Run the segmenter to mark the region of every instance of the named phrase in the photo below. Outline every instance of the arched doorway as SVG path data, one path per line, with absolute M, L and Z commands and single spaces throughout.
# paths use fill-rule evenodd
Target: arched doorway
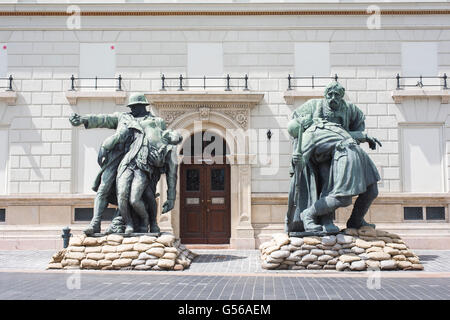
M 180 152 L 183 157 L 180 167 L 180 237 L 182 243 L 191 244 L 230 244 L 231 224 L 230 195 L 231 191 L 230 174 L 230 166 L 226 160 L 226 156 L 229 152 L 228 146 L 224 140 L 218 133 L 209 131 L 201 131 L 192 135 L 184 143 Z

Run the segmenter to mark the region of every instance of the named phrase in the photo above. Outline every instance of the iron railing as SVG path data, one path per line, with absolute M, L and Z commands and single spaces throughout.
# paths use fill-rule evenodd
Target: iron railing
M 336 76 L 330 77 L 321 77 L 312 75 L 311 77 L 305 77 L 307 76 L 301 77 L 293 77 L 289 74 L 287 80 L 288 78 L 288 90 L 293 90 L 293 88 L 297 88 L 302 87 L 307 88 L 311 88 L 313 89 L 317 87 L 326 87 L 326 85 L 324 84 L 318 84 L 317 85 L 316 80 L 325 79 L 329 79 L 333 80 L 337 82 L 339 78 L 337 74 L 334 75 Z M 309 79 L 309 84 L 301 85 L 299 85 L 293 84 L 293 80 L 305 80 L 305 84 L 307 79 L 308 81 Z
M 13 91 L 13 87 L 12 86 L 13 78 L 11 74 L 8 78 L 0 78 L 0 82 L 1 81 L 3 82 L 5 80 L 7 85 L 5 86 L 0 86 L 0 88 L 5 89 L 8 91 Z
M 427 87 L 441 87 L 444 89 L 448 89 L 447 80 L 447 76 L 445 72 L 443 76 L 421 76 L 423 75 L 417 76 L 400 76 L 398 73 L 396 76 L 397 84 L 397 88 L 395 89 L 399 90 L 406 87 L 420 87 L 418 88 Z M 425 84 L 423 83 L 423 79 L 442 79 L 442 82 L 439 84 L 431 84 L 427 83 Z M 417 80 L 416 84 L 403 84 L 401 83 L 401 79 L 415 79 Z
M 224 91 L 232 91 L 232 88 L 243 88 L 244 91 L 248 91 L 248 77 L 247 73 L 244 77 L 231 77 L 228 73 L 226 77 L 184 77 L 181 75 L 178 77 L 167 77 L 163 74 L 161 78 L 162 85 L 160 90 L 165 92 L 167 88 L 177 88 L 177 91 L 184 91 L 184 88 L 202 88 L 206 90 L 208 88 L 225 88 Z M 226 83 L 219 85 L 215 85 L 207 84 L 207 80 L 222 80 Z M 202 80 L 202 84 L 186 84 L 186 81 L 190 80 L 193 80 L 197 83 Z M 176 80 L 177 85 L 169 85 L 165 82 L 168 80 L 171 81 Z M 232 80 L 238 80 L 238 85 L 231 85 Z M 244 85 L 239 85 L 239 80 L 244 80 Z
M 118 91 L 122 91 L 122 78 L 120 74 L 117 78 L 96 77 L 92 78 L 78 78 L 73 76 L 75 75 L 72 75 L 70 79 L 71 81 L 71 91 L 74 91 L 79 88 L 93 88 L 96 90 L 100 88 L 114 88 Z M 117 85 L 98 85 L 99 79 L 100 81 L 107 80 L 117 80 Z M 93 81 L 93 85 L 77 85 L 76 82 L 78 80 L 89 80 Z

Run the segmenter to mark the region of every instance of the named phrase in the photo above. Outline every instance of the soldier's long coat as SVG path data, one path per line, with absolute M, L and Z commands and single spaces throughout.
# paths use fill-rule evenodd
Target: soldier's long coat
M 285 225 L 285 231 L 304 231 L 301 223 L 296 224 L 292 221 L 296 210 L 301 212 L 312 205 L 319 199 L 328 195 L 341 196 L 354 196 L 365 192 L 368 186 L 380 180 L 377 169 L 366 153 L 358 146 L 353 147 L 350 145 L 362 141 L 363 136 L 362 132 L 365 130 L 364 113 L 353 104 L 343 101 L 339 109 L 334 111 L 329 108 L 325 99 L 311 99 L 295 110 L 292 117 L 307 116 L 326 120 L 340 125 L 338 126 L 329 125 L 326 130 L 314 131 L 318 128 L 324 128 L 318 123 L 314 124 L 305 131 L 302 143 L 306 164 L 300 176 L 300 190 L 296 195 L 296 178 L 294 174 L 291 179 Z M 328 181 L 320 181 L 318 162 L 329 161 L 330 165 Z M 292 150 L 296 150 L 298 141 L 294 139 Z M 294 170 L 294 164 L 292 163 L 292 174 Z M 346 143 L 338 143 L 344 139 Z M 340 131 L 342 138 L 338 137 Z

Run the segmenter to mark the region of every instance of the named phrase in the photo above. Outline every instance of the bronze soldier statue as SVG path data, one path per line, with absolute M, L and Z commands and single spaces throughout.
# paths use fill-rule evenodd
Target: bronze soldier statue
M 345 90 L 339 83 L 335 82 L 325 88 L 325 99 L 310 99 L 294 111 L 291 121 L 288 126 L 288 131 L 294 139 L 294 153 L 292 159 L 292 174 L 285 228 L 286 232 L 300 232 L 307 231 L 316 232 L 335 233 L 340 230 L 333 224 L 332 215 L 337 208 L 347 206 L 352 203 L 352 196 L 358 195 L 351 216 L 347 222 L 347 228 L 359 228 L 365 225 L 376 227 L 368 223 L 363 219 L 371 204 L 378 194 L 377 182 L 380 178 L 377 169 L 366 153 L 359 147 L 359 143 L 368 142 L 371 149 L 375 149 L 377 144 L 382 145 L 377 139 L 369 136 L 364 132 L 365 128 L 364 115 L 361 110 L 354 105 L 343 100 Z
M 133 193 L 131 188 L 135 169 L 139 163 L 143 167 L 148 168 L 155 163 L 147 163 L 148 159 L 144 156 L 148 146 L 148 141 L 143 128 L 140 122 L 150 121 L 159 124 L 160 129 L 165 128 L 164 120 L 153 116 L 146 108 L 149 104 L 145 96 L 141 94 L 130 95 L 128 106 L 132 112 L 118 112 L 111 114 L 90 115 L 82 116 L 74 113 L 69 120 L 73 126 L 84 125 L 86 129 L 95 128 L 103 128 L 116 129 L 116 134 L 106 139 L 102 145 L 98 158 L 101 169 L 95 181 L 93 190 L 97 192 L 94 204 L 94 214 L 90 225 L 83 231 L 87 234 L 99 233 L 102 214 L 109 203 L 119 205 L 119 213 L 108 228 L 107 233 L 124 231 L 124 225 L 128 226 L 127 233 L 131 233 L 137 230 L 141 232 L 147 232 L 150 223 L 150 232 L 158 233 L 159 229 L 156 219 L 156 186 L 161 174 L 165 172 L 168 186 L 168 199 L 163 206 L 163 214 L 173 209 L 176 193 L 177 167 L 176 148 L 167 147 L 163 156 L 165 162 L 158 166 L 146 171 L 147 176 L 143 179 L 140 171 L 138 172 Z M 172 137 L 162 141 L 167 144 L 173 145 L 181 142 L 181 138 L 175 132 L 166 132 L 164 137 Z M 132 171 L 133 175 L 128 175 L 128 179 L 119 179 L 126 170 Z M 133 199 L 129 199 L 130 195 L 133 195 Z M 128 205 L 132 207 L 130 212 Z

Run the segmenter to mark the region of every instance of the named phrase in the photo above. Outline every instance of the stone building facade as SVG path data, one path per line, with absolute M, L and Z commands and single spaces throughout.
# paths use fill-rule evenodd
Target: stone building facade
M 366 132 L 382 141 L 383 147 L 374 151 L 363 145 L 377 166 L 382 178 L 379 184 L 380 195 L 370 210 L 367 219 L 382 228 L 398 233 L 414 248 L 448 248 L 449 228 L 448 155 L 450 143 L 449 92 L 445 87 L 444 74 L 450 74 L 450 9 L 447 2 L 391 2 L 358 4 L 353 1 L 334 3 L 248 1 L 244 3 L 223 1 L 204 4 L 132 2 L 123 0 L 110 4 L 78 4 L 12 1 L 0 4 L 0 79 L 0 134 L 2 152 L 0 159 L 0 248 L 55 248 L 61 246 L 60 231 L 68 224 L 74 233 L 82 231 L 91 212 L 94 195 L 90 188 L 97 171 L 96 154 L 103 139 L 113 133 L 105 129 L 88 130 L 71 127 L 68 118 L 73 111 L 81 114 L 126 111 L 126 100 L 131 92 L 144 92 L 151 103 L 152 112 L 164 118 L 170 127 L 181 131 L 188 142 L 195 133 L 209 130 L 226 141 L 226 166 L 216 168 L 226 186 L 223 194 L 210 194 L 210 178 L 203 178 L 209 189 L 193 197 L 179 189 L 186 184 L 188 171 L 208 166 L 208 161 L 200 159 L 197 167 L 180 167 L 178 199 L 174 211 L 159 218 L 161 228 L 182 237 L 197 227 L 197 234 L 190 243 L 228 244 L 231 248 L 255 248 L 273 233 L 281 231 L 287 206 L 291 144 L 285 128 L 293 110 L 308 99 L 322 97 L 324 86 L 336 76 L 346 90 L 346 97 L 366 113 Z M 205 220 L 209 204 L 199 205 L 214 198 L 221 218 L 207 221 L 184 212 L 186 202 L 198 203 Z M 219 225 L 226 240 L 216 241 L 205 234 Z M 336 212 L 336 222 L 342 227 L 351 210 L 347 208 Z M 228 132 L 241 132 L 246 138 L 230 136 Z M 179 75 L 183 77 L 184 92 L 179 90 Z M 76 89 L 72 90 L 72 74 L 76 78 L 93 78 L 75 80 Z M 227 74 L 231 77 L 229 91 L 225 90 Z M 159 193 L 164 201 L 164 182 Z M 203 89 L 203 75 L 209 87 Z M 121 90 L 117 90 L 119 74 Z

